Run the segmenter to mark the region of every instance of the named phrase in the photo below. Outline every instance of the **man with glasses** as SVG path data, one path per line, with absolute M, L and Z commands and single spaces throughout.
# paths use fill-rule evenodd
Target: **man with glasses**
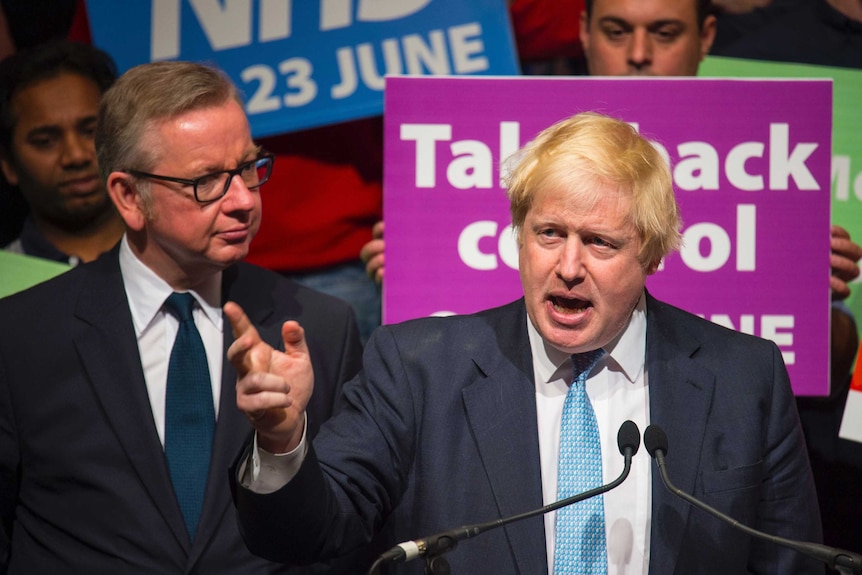
M 98 260 L 0 302 L 0 314 L 6 327 L 0 340 L 0 573 L 280 573 L 295 572 L 251 555 L 239 535 L 230 500 L 227 468 L 252 427 L 235 404 L 236 371 L 223 357 L 233 335 L 221 309 L 228 301 L 241 305 L 264 339 L 280 349 L 283 335 L 301 324 L 313 366 L 314 393 L 307 423 L 311 436 L 332 410 L 342 383 L 358 371 L 360 346 L 355 320 L 348 305 L 242 261 L 261 221 L 261 190 L 270 176 L 273 160 L 254 144 L 238 93 L 224 73 L 193 63 L 165 62 L 143 65 L 126 72 L 104 96 L 99 109 L 96 143 L 101 176 L 126 229 L 121 243 Z

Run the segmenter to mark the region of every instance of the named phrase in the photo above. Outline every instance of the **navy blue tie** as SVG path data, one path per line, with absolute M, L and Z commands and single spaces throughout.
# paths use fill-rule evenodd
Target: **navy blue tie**
M 165 451 L 175 492 L 183 514 L 189 535 L 193 539 L 201 512 L 209 467 L 215 419 L 209 370 L 204 346 L 192 316 L 195 299 L 190 293 L 174 293 L 165 301 L 165 309 L 178 318 L 179 324 L 177 335 L 171 352 L 168 370 L 165 412 Z
M 574 378 L 565 400 L 561 424 L 558 478 L 558 500 L 598 487 L 602 484 L 602 456 L 599 432 L 594 412 L 586 390 L 586 381 L 591 371 L 605 353 L 603 349 L 572 355 Z M 554 567 L 554 575 L 603 575 L 607 573 L 607 562 L 603 496 L 600 495 L 557 510 Z

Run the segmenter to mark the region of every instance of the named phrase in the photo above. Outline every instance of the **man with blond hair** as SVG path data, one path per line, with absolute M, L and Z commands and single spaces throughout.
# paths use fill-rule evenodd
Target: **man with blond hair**
M 746 524 L 787 538 L 817 541 L 820 537 L 816 496 L 785 366 L 774 343 L 726 329 L 657 300 L 645 292 L 645 280 L 680 242 L 680 221 L 669 169 L 654 148 L 625 122 L 585 112 L 546 129 L 518 155 L 507 184 L 513 223 L 518 232 L 519 267 L 524 297 L 505 306 L 470 315 L 422 319 L 379 328 L 368 342 L 360 375 L 344 387 L 345 407 L 324 425 L 314 442 L 303 429 L 310 380 L 302 375 L 308 363 L 298 329 L 285 334 L 286 354 L 271 350 L 239 311 L 230 314 L 238 337 L 227 354 L 238 370 L 237 402 L 257 431 L 237 467 L 235 497 L 244 536 L 253 551 L 276 561 L 305 562 L 334 557 L 365 544 L 374 533 L 382 532 L 389 544 L 525 512 L 615 479 L 623 468 L 615 437 L 623 421 L 662 426 L 669 438 L 668 466 L 677 485 Z M 701 521 L 696 512 L 665 489 L 643 449 L 635 455 L 631 474 L 620 487 L 567 509 L 509 524 L 461 543 L 448 557 L 452 573 L 622 573 L 635 574 L 822 573 L 823 567 L 789 550 L 751 539 L 725 523 Z M 579 473 L 573 489 L 572 466 L 580 463 L 592 473 L 587 483 Z

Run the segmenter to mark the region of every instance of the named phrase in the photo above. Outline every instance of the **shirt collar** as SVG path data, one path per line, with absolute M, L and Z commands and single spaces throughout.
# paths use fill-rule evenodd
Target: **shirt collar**
M 608 358 L 616 363 L 622 372 L 631 383 L 636 382 L 644 370 L 646 341 L 646 300 L 644 291 L 640 297 L 626 326 L 617 337 L 604 347 Z M 570 355 L 546 343 L 533 325 L 528 316 L 526 321 L 535 374 L 538 382 L 547 383 L 561 378 L 569 380 L 568 374 L 571 370 L 571 360 Z
M 169 284 L 143 263 L 130 249 L 126 235 L 121 240 L 119 258 L 120 268 L 137 337 L 149 326 L 160 311 L 167 297 L 174 291 Z M 221 296 L 221 271 L 198 284 L 197 289 L 188 291 L 194 296 L 205 315 L 218 330 L 222 330 L 222 315 L 220 306 Z
M 23 250 L 25 254 L 45 259 L 69 264 L 71 266 L 75 266 L 79 263 L 79 259 L 75 256 L 71 256 L 59 250 L 56 246 L 46 239 L 42 233 L 38 230 L 32 217 L 28 215 L 24 222 L 19 238 Z

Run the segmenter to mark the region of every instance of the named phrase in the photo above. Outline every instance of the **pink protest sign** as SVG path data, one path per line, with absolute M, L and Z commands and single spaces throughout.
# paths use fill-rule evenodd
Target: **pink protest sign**
M 511 231 L 506 193 L 500 182 L 500 162 L 554 121 L 589 109 L 631 122 L 666 154 L 672 166 L 675 189 L 683 217 L 684 248 L 667 258 L 662 269 L 648 279 L 647 287 L 654 296 L 721 324 L 775 341 L 783 353 L 796 394 L 815 395 L 828 393 L 829 331 L 829 242 L 832 85 L 830 81 L 783 80 L 539 78 L 442 78 L 388 77 L 385 95 L 385 137 L 384 208 L 387 238 L 384 319 L 387 323 L 436 314 L 469 313 L 521 298 L 516 243 Z

